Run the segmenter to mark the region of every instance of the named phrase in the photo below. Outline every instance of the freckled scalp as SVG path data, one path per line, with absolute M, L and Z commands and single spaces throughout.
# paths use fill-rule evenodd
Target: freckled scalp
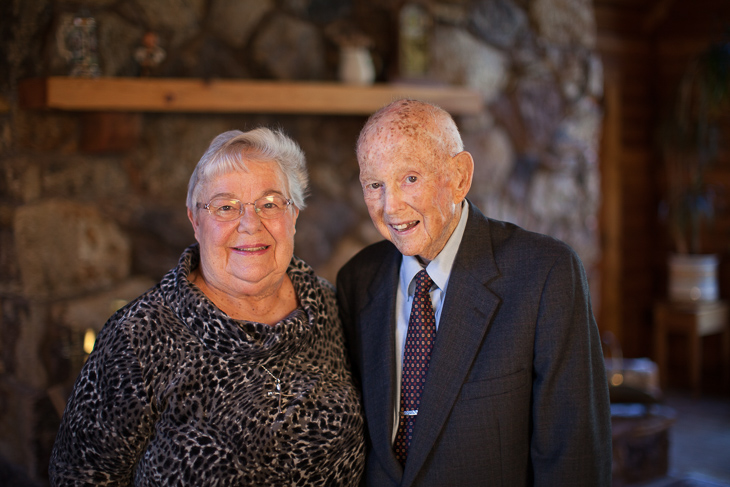
M 412 99 L 402 99 L 391 103 L 373 114 L 368 120 L 362 130 L 357 142 L 357 156 L 360 164 L 370 156 L 374 145 L 382 147 L 390 146 L 404 139 L 411 141 L 414 146 L 431 153 L 438 159 L 449 157 L 463 150 L 463 143 L 457 127 L 452 117 L 444 110 L 432 104 Z

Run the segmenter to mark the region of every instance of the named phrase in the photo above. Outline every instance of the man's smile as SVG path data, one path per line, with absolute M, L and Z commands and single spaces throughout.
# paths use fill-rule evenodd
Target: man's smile
M 391 228 L 392 228 L 397 231 L 400 232 L 406 231 L 414 227 L 421 222 L 419 220 L 415 220 L 413 221 L 396 224 L 390 224 Z

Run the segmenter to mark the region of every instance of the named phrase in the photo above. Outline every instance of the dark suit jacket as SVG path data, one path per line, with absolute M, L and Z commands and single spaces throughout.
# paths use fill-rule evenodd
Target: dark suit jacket
M 365 248 L 341 269 L 337 281 L 338 297 L 355 373 L 361 380 L 369 440 L 365 482 L 369 486 L 556 486 L 608 487 L 611 483 L 611 443 L 609 399 L 601 345 L 592 311 L 584 269 L 574 250 L 556 239 L 524 230 L 514 225 L 485 218 L 471 203 L 467 226 L 452 269 L 405 471 L 401 468 L 392 451 L 394 407 L 400 396 L 395 379 L 395 305 L 401 255 L 392 243 L 384 241 Z

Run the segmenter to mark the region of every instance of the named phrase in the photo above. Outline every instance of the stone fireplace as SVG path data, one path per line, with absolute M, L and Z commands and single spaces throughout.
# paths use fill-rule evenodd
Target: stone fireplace
M 381 238 L 370 222 L 362 197 L 354 146 L 365 115 L 271 113 L 139 112 L 109 118 L 119 133 L 125 126 L 133 132 L 123 144 L 106 143 L 88 135 L 104 117 L 86 112 L 30 109 L 19 102 L 18 87 L 23 78 L 69 75 L 57 34 L 74 16 L 92 17 L 96 24 L 98 67 L 103 77 L 137 77 L 142 70 L 134 55 L 147 32 L 155 32 L 165 58 L 144 73 L 156 78 L 243 79 L 338 82 L 340 46 L 355 32 L 371 52 L 377 84 L 403 82 L 399 72 L 399 15 L 407 2 L 395 0 L 92 0 L 85 1 L 11 0 L 0 7 L 0 31 L 7 56 L 0 60 L 0 72 L 9 73 L 0 83 L 0 457 L 42 486 L 46 481 L 47 462 L 66 396 L 84 359 L 83 337 L 89 329 L 98 331 L 114 310 L 155 283 L 194 239 L 185 211 L 186 184 L 194 166 L 213 137 L 224 130 L 277 126 L 300 143 L 308 158 L 312 193 L 298 221 L 294 252 L 332 282 L 340 266 L 360 248 Z M 595 47 L 596 35 L 591 0 L 425 0 L 417 2 L 427 14 L 427 64 L 417 83 L 427 86 L 460 86 L 476 91 L 483 101 L 474 114 L 456 116 L 468 151 L 473 153 L 477 168 L 469 198 L 487 215 L 566 240 L 582 257 L 593 286 L 598 282 L 596 272 L 600 251 L 597 217 L 601 191 L 597 155 L 601 125 L 602 69 Z M 594 286 L 594 307 L 600 305 Z

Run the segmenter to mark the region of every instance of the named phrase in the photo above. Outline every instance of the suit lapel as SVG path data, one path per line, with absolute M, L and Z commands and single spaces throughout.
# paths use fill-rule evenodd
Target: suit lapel
M 368 289 L 369 302 L 362 310 L 360 321 L 364 325 L 361 330 L 361 341 L 364 351 L 362 377 L 366 416 L 374 451 L 383 466 L 394 479 L 399 479 L 401 475 L 401 468 L 392 451 L 392 436 L 395 390 L 395 313 L 396 295 L 401 257 L 400 253 L 394 249 L 385 257 L 380 270 Z
M 489 235 L 489 227 L 486 218 L 470 204 L 470 214 L 462 241 L 453 266 L 440 319 L 439 326 L 421 402 L 402 485 L 407 486 L 411 484 L 422 467 L 449 415 L 473 362 L 481 347 L 490 322 L 501 300 L 488 287 L 487 283 L 498 276 L 498 270 L 494 261 Z

